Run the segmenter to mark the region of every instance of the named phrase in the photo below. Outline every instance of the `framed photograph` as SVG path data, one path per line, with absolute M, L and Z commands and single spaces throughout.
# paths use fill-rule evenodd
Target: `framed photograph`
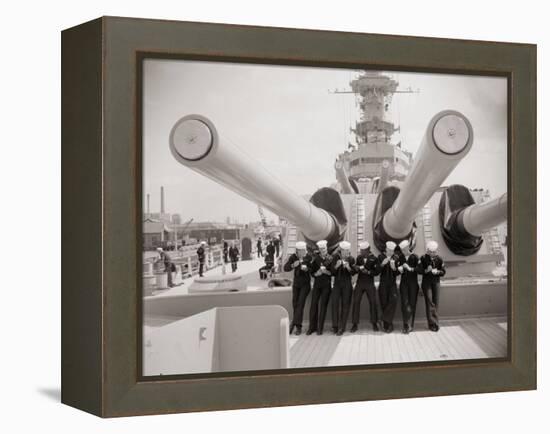
M 534 45 L 104 17 L 62 32 L 62 185 L 63 191 L 62 402 L 104 417 L 532 389 L 536 387 L 536 49 Z

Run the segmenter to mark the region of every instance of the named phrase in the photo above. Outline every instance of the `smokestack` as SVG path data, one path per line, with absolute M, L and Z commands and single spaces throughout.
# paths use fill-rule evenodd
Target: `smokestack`
M 164 188 L 162 185 L 161 188 L 161 211 L 160 209 L 161 214 L 164 214 L 165 212 L 164 192 Z
M 150 212 L 150 194 L 147 194 L 147 213 L 149 216 Z

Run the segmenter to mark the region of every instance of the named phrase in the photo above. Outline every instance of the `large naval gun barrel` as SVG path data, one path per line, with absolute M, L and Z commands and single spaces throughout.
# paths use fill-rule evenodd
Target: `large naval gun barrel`
M 458 255 L 465 256 L 473 255 L 478 252 L 483 242 L 482 236 L 484 232 L 505 222 L 507 217 L 507 193 L 495 199 L 485 202 L 476 203 L 469 189 L 461 185 L 452 185 L 445 190 L 441 197 L 439 207 L 439 215 L 441 234 L 449 250 Z
M 341 192 L 344 194 L 351 194 L 355 193 L 354 189 L 350 182 L 346 171 L 343 162 L 337 161 L 335 165 L 336 178 L 339 183 L 341 188 Z
M 313 241 L 324 239 L 330 240 L 340 237 L 339 228 L 332 214 L 314 205 L 292 191 L 273 177 L 255 161 L 236 147 L 226 141 L 222 141 L 213 123 L 203 116 L 193 114 L 181 118 L 172 128 L 169 140 L 171 153 L 178 162 L 230 189 L 242 196 L 284 218 L 299 227 L 305 237 Z
M 505 222 L 507 218 L 507 192 L 501 196 L 492 200 L 469 206 L 461 211 L 457 220 L 457 223 L 462 226 L 463 230 L 469 234 L 475 236 L 481 236 L 485 231 Z
M 429 123 L 411 169 L 393 205 L 385 214 L 383 218 L 383 229 L 389 237 L 399 240 L 408 236 L 416 216 L 464 156 L 470 151 L 473 141 L 473 129 L 467 118 L 459 112 L 448 110 L 436 114 Z

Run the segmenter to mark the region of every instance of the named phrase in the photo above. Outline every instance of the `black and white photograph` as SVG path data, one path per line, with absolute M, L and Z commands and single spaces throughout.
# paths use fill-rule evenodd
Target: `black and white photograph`
M 291 66 L 154 58 L 143 59 L 141 100 L 142 226 L 142 376 L 158 376 L 347 366 L 499 359 L 508 357 L 508 127 L 509 83 L 504 76 Z

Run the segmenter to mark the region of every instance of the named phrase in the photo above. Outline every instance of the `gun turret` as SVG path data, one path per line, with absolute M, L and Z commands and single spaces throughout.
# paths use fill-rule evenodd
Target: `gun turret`
M 314 205 L 292 191 L 282 183 L 273 177 L 255 161 L 236 147 L 221 139 L 213 123 L 205 117 L 193 114 L 181 118 L 172 128 L 169 139 L 170 149 L 174 157 L 178 162 L 228 188 L 242 196 L 284 218 L 298 226 L 306 238 L 312 241 L 324 239 L 333 243 L 340 239 L 339 221 L 331 212 Z
M 429 123 L 411 169 L 399 191 L 396 186 L 390 186 L 380 192 L 373 222 L 374 241 L 379 250 L 383 250 L 385 242 L 389 240 L 398 241 L 408 238 L 414 246 L 414 222 L 417 215 L 427 202 L 465 155 L 470 151 L 473 141 L 473 129 L 467 118 L 459 112 L 447 110 L 435 115 Z

